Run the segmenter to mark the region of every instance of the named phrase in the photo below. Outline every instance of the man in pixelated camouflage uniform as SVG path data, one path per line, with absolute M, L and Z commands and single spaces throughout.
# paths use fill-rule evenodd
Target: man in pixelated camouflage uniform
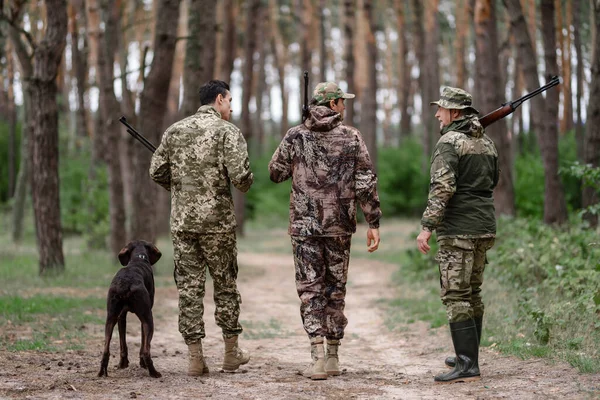
M 301 312 L 304 328 L 310 338 L 312 362 L 302 374 L 312 379 L 326 379 L 328 375 L 339 375 L 338 349 L 347 323 L 344 311 L 351 237 L 356 230 L 356 201 L 360 205 L 368 223 L 367 242 L 369 252 L 375 251 L 379 244 L 379 223 L 381 212 L 376 186 L 377 179 L 365 144 L 358 130 L 342 124 L 345 109 L 344 100 L 354 98 L 353 94 L 345 93 L 333 82 L 324 82 L 316 86 L 307 119 L 304 123 L 290 129 L 275 152 L 269 164 L 270 178 L 278 184 L 292 177 L 289 232 L 291 236 L 296 274 L 296 286 L 301 302 Z M 327 355 L 325 351 L 323 336 L 327 338 Z
M 476 115 L 478 111 L 472 107 L 472 99 L 470 94 L 458 88 L 444 87 L 440 99 L 430 104 L 439 106 L 435 116 L 440 121 L 441 137 L 436 146 L 431 160 L 430 187 L 427 205 L 421 220 L 422 230 L 417 239 L 418 249 L 425 254 L 431 249 L 428 244 L 432 231 L 436 231 L 439 250 L 436 259 L 439 264 L 442 303 L 446 306 L 456 357 L 448 357 L 445 364 L 454 368 L 449 372 L 434 376 L 437 383 L 448 383 L 480 379 L 478 356 L 484 310 L 481 295 L 481 288 L 486 260 L 486 252 L 494 245 L 496 226 L 493 192 L 499 180 L 498 153 L 492 140 L 486 135 Z
M 203 85 L 199 92 L 201 106 L 195 114 L 179 121 L 169 127 L 164 134 L 160 145 L 152 157 L 150 172 L 152 179 L 171 192 L 171 232 L 174 249 L 174 277 L 179 293 L 179 329 L 189 349 L 189 375 L 194 376 L 209 372 L 203 356 L 201 341 L 205 336 L 203 317 L 206 271 L 207 266 L 213 280 L 216 324 L 222 329 L 225 344 L 224 371 L 233 371 L 249 361 L 249 354 L 238 347 L 237 341 L 242 329 L 239 320 L 241 298 L 236 283 L 238 271 L 235 228 L 236 224 L 230 182 L 241 192 L 247 192 L 253 182 L 245 139 L 239 129 L 229 122 L 231 114 L 231 95 L 227 83 L 215 80 Z

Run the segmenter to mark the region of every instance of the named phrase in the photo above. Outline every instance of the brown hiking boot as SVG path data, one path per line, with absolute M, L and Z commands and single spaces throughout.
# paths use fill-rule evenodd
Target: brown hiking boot
M 199 376 L 206 373 L 210 373 L 204 359 L 201 342 L 197 342 L 199 343 L 188 344 L 189 357 L 189 361 L 188 376 Z
M 329 376 L 336 376 L 341 375 L 341 371 L 339 365 L 338 349 L 340 345 L 340 340 L 327 340 L 327 352 L 325 358 L 326 359 L 325 366 L 326 371 Z
M 313 380 L 322 380 L 327 379 L 327 373 L 325 369 L 325 356 L 323 339 L 321 336 L 316 338 L 311 338 L 311 354 L 312 362 L 302 373 L 303 376 L 309 378 Z
M 234 336 L 230 338 L 223 337 L 225 345 L 225 354 L 223 364 L 223 370 L 227 372 L 231 372 L 237 370 L 240 366 L 245 364 L 249 362 L 250 358 L 250 354 L 246 351 L 238 347 L 238 336 Z

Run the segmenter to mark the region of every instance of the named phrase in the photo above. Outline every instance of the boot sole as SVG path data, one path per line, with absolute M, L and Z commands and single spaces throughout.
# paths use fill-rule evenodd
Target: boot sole
M 313 374 L 310 376 L 311 380 L 326 380 L 328 376 L 328 374 L 326 373 L 322 374 L 322 373 L 318 374 Z
M 237 365 L 223 365 L 222 370 L 225 372 L 234 372 L 239 369 L 240 366 L 247 364 L 250 360 L 249 360 L 247 361 L 246 361 Z
M 452 380 L 446 381 L 434 381 L 436 385 L 437 384 L 449 384 L 461 382 L 472 382 L 481 380 L 481 376 L 472 376 L 474 377 L 469 377 L 457 378 Z
M 340 376 L 342 374 L 341 371 L 327 371 L 327 375 L 332 376 Z

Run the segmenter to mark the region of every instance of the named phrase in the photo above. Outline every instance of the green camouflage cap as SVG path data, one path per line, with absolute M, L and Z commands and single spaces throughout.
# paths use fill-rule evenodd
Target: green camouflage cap
M 472 96 L 467 92 L 459 88 L 443 86 L 440 100 L 431 102 L 430 105 L 437 105 L 444 108 L 449 109 L 471 109 L 474 113 L 479 114 L 479 111 L 472 106 Z
M 347 99 L 351 99 L 355 97 L 355 95 L 350 93 L 344 93 L 339 87 L 336 83 L 330 82 L 323 82 L 318 84 L 315 88 L 313 93 L 313 97 L 315 101 L 318 105 L 324 104 L 332 100 L 340 98 Z

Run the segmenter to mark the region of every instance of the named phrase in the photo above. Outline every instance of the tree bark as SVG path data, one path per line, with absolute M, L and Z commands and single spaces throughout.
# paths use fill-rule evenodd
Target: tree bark
M 80 1 L 73 1 L 69 3 L 70 13 L 72 13 L 69 29 L 71 40 L 71 50 L 72 66 L 76 80 L 77 104 L 75 129 L 76 131 L 76 148 L 79 148 L 81 139 L 90 137 L 88 130 L 88 116 L 85 104 L 85 95 L 87 84 L 87 77 L 88 65 L 86 55 L 88 52 L 88 40 L 86 36 L 81 39 L 83 48 L 79 49 L 79 43 L 80 41 L 78 19 L 80 16 L 85 19 L 85 12 L 81 11 L 85 9 L 85 0 Z
M 344 0 L 344 22 L 345 44 L 344 52 L 345 70 L 346 75 L 345 79 L 347 83 L 348 90 L 355 90 L 355 83 L 354 79 L 355 73 L 355 60 L 353 51 L 354 47 L 354 36 L 356 16 L 355 4 L 353 0 Z M 346 103 L 345 118 L 345 124 L 352 126 L 356 124 L 355 120 L 354 101 L 350 101 Z
M 319 72 L 319 81 L 323 82 L 327 81 L 326 68 L 327 58 L 326 39 L 328 36 L 328 32 L 326 28 L 326 0 L 319 0 L 319 9 L 320 13 L 319 17 L 320 39 L 320 45 Z
M 7 92 L 7 106 L 9 131 L 8 144 L 8 199 L 12 198 L 15 194 L 17 173 L 17 140 L 16 136 L 17 116 L 17 112 L 15 103 L 14 88 L 14 78 L 15 74 L 12 44 L 9 40 L 6 43 L 6 62 Z
M 30 154 L 32 158 L 32 196 L 37 237 L 37 244 L 39 255 L 39 271 L 41 275 L 62 272 L 65 266 L 62 244 L 62 229 L 60 217 L 58 162 L 58 113 L 56 80 L 66 42 L 67 26 L 67 0 L 45 0 L 47 22 L 45 35 L 34 51 L 33 75 L 28 89 L 32 102 L 31 106 L 33 125 L 33 135 L 30 145 Z
M 505 85 L 499 85 L 500 76 L 497 26 L 495 4 L 494 0 L 477 0 L 475 6 L 476 62 L 476 78 L 481 89 L 481 96 L 478 101 L 478 105 L 481 109 L 492 110 L 503 103 L 504 96 L 503 91 Z M 495 142 L 499 155 L 499 165 L 502 172 L 498 185 L 494 192 L 494 201 L 497 215 L 515 215 L 515 209 L 514 188 L 512 174 L 511 144 L 509 139 L 505 121 L 501 120 L 486 128 L 486 132 Z
M 364 10 L 367 23 L 367 67 L 368 79 L 362 101 L 363 105 L 361 123 L 361 132 L 365 140 L 374 168 L 377 169 L 377 92 L 378 87 L 377 82 L 377 62 L 378 58 L 377 49 L 377 44 L 375 38 L 376 27 L 375 16 L 375 12 L 373 9 L 373 0 L 364 0 Z
M 600 167 L 600 58 L 595 56 L 592 61 L 590 92 L 587 113 L 585 147 L 585 163 L 590 164 L 596 168 Z M 600 0 L 593 0 L 592 5 L 595 27 L 594 34 L 595 36 L 593 41 L 594 45 L 592 52 L 597 55 L 600 54 Z M 586 186 L 583 190 L 582 206 L 587 207 L 596 204 L 600 201 L 600 197 L 597 190 Z M 598 216 L 587 213 L 584 218 L 594 227 L 598 227 Z
M 465 10 L 466 8 L 466 0 L 456 0 L 456 28 L 455 51 L 456 73 L 456 86 L 460 88 L 465 88 L 466 82 L 466 66 L 465 59 L 467 34 L 469 29 L 468 14 Z
M 156 25 L 154 41 L 154 52 L 149 74 L 145 80 L 144 88 L 140 97 L 139 129 L 147 138 L 151 142 L 157 146 L 161 138 L 163 122 L 166 109 L 166 104 L 169 87 L 177 35 L 177 25 L 180 0 L 160 0 L 158 4 Z M 131 237 L 138 239 L 144 239 L 151 242 L 155 242 L 157 229 L 153 211 L 156 194 L 159 189 L 149 178 L 148 173 L 151 154 L 144 149 L 140 149 L 134 153 L 134 170 L 133 181 L 134 197 L 132 213 L 132 228 Z
M 558 175 L 558 120 L 559 90 L 548 90 L 546 94 L 545 123 L 546 123 L 544 135 L 539 137 L 539 142 L 545 169 L 545 190 L 544 213 L 544 222 L 548 224 L 561 224 L 567 221 L 567 208 L 561 181 Z M 544 56 L 546 67 L 546 73 L 549 77 L 558 75 L 558 69 L 556 51 L 555 9 L 553 0 L 542 0 L 541 4 L 542 28 L 542 35 L 544 46 Z
M 584 161 L 584 127 L 582 119 L 582 102 L 584 77 L 583 72 L 583 49 L 581 41 L 581 34 L 580 30 L 581 18 L 581 5 L 579 1 L 575 1 L 573 7 L 573 23 L 574 47 L 576 54 L 576 92 L 576 126 L 575 126 L 577 149 L 577 160 Z
M 287 47 L 284 42 L 278 22 L 279 12 L 278 12 L 276 0 L 269 0 L 270 14 L 271 45 L 275 63 L 277 70 L 280 89 L 281 93 L 282 108 L 281 123 L 280 128 L 281 138 L 287 131 L 289 126 L 288 115 L 288 92 L 285 83 L 285 68 L 288 62 L 288 56 Z
M 228 82 L 230 81 L 237 53 L 237 26 L 238 2 L 234 0 L 223 0 L 223 4 L 225 12 L 224 25 L 223 45 L 222 58 L 219 63 L 220 66 L 217 72 L 218 79 Z
M 411 130 L 411 117 L 408 112 L 411 82 L 410 75 L 410 68 L 408 62 L 408 54 L 409 50 L 408 46 L 407 33 L 409 30 L 407 26 L 405 12 L 405 2 L 401 0 L 395 0 L 395 6 L 397 27 L 398 39 L 398 101 L 398 105 L 400 113 L 400 139 L 410 136 Z
M 213 0 L 190 0 L 190 6 L 188 24 L 188 39 L 186 42 L 186 53 L 183 79 L 184 89 L 184 93 L 181 113 L 182 117 L 194 114 L 200 106 L 198 96 L 198 88 L 208 81 L 213 78 L 214 69 L 216 14 L 216 2 Z
M 24 219 L 26 202 L 30 180 L 31 162 L 29 155 L 29 143 L 33 127 L 30 121 L 31 112 L 30 107 L 31 101 L 29 97 L 29 92 L 26 83 L 23 87 L 23 111 L 24 120 L 21 127 L 20 162 L 17 178 L 12 213 L 12 240 L 16 243 L 20 243 L 23 235 L 23 223 Z

